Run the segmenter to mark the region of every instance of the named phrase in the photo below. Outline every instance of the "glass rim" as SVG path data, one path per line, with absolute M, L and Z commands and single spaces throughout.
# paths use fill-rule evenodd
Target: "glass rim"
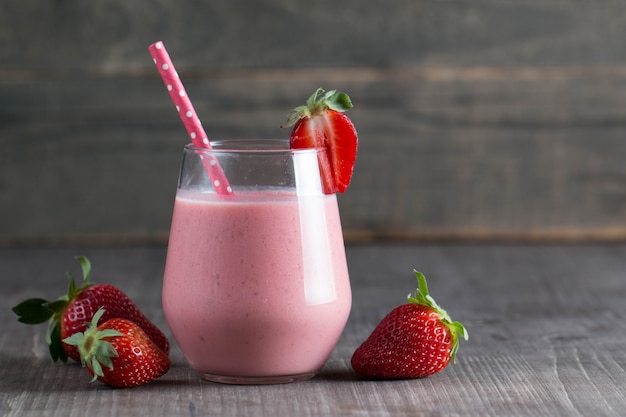
M 184 146 L 184 150 L 199 153 L 214 153 L 218 154 L 225 153 L 247 153 L 251 154 L 260 153 L 266 154 L 268 153 L 273 154 L 319 152 L 322 148 L 318 147 L 314 148 L 309 148 L 293 149 L 289 147 L 289 139 L 224 139 L 222 140 L 211 141 L 212 148 L 204 148 L 195 146 L 193 143 L 189 143 Z

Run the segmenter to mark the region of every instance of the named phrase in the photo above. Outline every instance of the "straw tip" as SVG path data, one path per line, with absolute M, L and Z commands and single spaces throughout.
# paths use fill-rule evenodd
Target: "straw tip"
M 159 49 L 163 48 L 163 42 L 160 40 L 151 44 L 148 48 L 149 49 Z

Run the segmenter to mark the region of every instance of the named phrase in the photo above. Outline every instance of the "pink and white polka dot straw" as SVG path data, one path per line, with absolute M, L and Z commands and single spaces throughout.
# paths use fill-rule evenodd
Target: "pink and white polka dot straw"
M 168 91 L 173 101 L 192 142 L 198 148 L 202 148 L 211 149 L 211 145 L 198 117 L 162 41 L 158 41 L 148 47 L 148 49 Z M 234 193 L 228 182 L 216 158 L 212 156 L 208 158 L 202 158 L 205 167 L 214 187 L 218 194 L 227 195 Z

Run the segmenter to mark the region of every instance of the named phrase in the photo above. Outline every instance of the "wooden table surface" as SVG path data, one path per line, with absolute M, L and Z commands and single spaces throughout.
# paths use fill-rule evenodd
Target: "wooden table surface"
M 626 245 L 543 245 L 439 244 L 417 245 L 351 245 L 347 249 L 354 299 L 352 314 L 340 342 L 322 372 L 309 382 L 270 386 L 228 386 L 202 381 L 187 367 L 177 347 L 172 348 L 173 368 L 156 382 L 133 389 L 112 389 L 98 382 L 89 383 L 89 377 L 79 365 L 53 364 L 48 357 L 44 339 L 45 326 L 26 326 L 17 322 L 9 307 L 30 296 L 54 298 L 66 289 L 65 270 L 81 276 L 73 255 L 86 255 L 93 261 L 93 281 L 113 283 L 123 289 L 169 335 L 160 304 L 160 291 L 165 254 L 163 247 L 85 248 L 21 248 L 0 250 L 0 323 L 0 415 L 5 417 L 22 416 L 125 416 L 367 416 L 623 416 L 626 408 Z M 461 344 L 456 363 L 435 376 L 420 380 L 370 381 L 356 377 L 348 364 L 353 351 L 388 311 L 403 301 L 416 285 L 413 267 L 426 273 L 432 295 L 457 319 L 465 324 L 471 339 Z

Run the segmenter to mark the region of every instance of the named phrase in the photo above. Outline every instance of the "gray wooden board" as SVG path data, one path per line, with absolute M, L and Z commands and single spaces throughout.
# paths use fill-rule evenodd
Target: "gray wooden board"
M 0 65 L 6 69 L 30 69 L 40 73 L 59 71 L 74 73 L 87 71 L 113 73 L 147 67 L 144 57 L 145 45 L 162 38 L 171 48 L 176 61 L 184 68 L 213 68 L 225 70 L 244 68 L 293 68 L 356 67 L 383 68 L 418 65 L 437 65 L 456 66 L 479 65 L 499 66 L 608 64 L 623 63 L 626 56 L 620 37 L 626 29 L 622 17 L 626 8 L 621 0 L 602 0 L 602 8 L 586 0 L 529 0 L 522 2 L 507 0 L 455 0 L 439 1 L 417 0 L 348 0 L 338 3 L 332 0 L 304 3 L 298 0 L 276 0 L 212 2 L 189 0 L 156 3 L 147 0 L 94 2 L 60 1 L 43 3 L 31 0 L 4 0 L 0 5 Z
M 344 80 L 335 84 L 343 84 L 358 105 L 351 114 L 360 132 L 360 148 L 352 186 L 340 199 L 344 227 L 348 238 L 495 238 L 617 239 L 626 237 L 626 176 L 624 130 L 622 122 L 626 116 L 626 74 L 612 74 L 614 82 L 592 87 L 596 74 L 560 74 L 561 80 L 555 85 L 551 79 L 526 80 L 521 72 L 505 73 L 499 81 L 479 82 L 461 69 L 456 80 L 430 81 L 427 70 L 405 73 L 406 81 L 396 84 L 393 70 L 355 82 Z M 26 119 L 3 124 L 0 160 L 0 234 L 9 242 L 14 238 L 85 236 L 160 237 L 162 243 L 167 234 L 182 146 L 187 139 L 159 79 L 102 79 L 98 105 L 88 92 L 92 81 L 61 80 L 50 83 L 48 99 L 42 99 L 37 86 L 23 86 L 20 95 L 31 103 L 13 114 Z M 215 132 L 214 137 L 287 137 L 287 132 L 279 128 L 288 108 L 324 80 L 344 77 L 343 73 L 330 70 L 314 76 L 288 72 L 278 81 L 271 71 L 259 80 L 226 76 L 216 81 L 192 81 L 191 88 L 201 99 L 199 109 L 206 124 Z M 24 111 L 63 92 L 67 100 L 55 109 L 41 108 L 28 116 Z M 572 87 L 588 83 L 590 92 L 572 93 Z M 246 92 L 255 89 L 265 98 L 246 99 Z M 455 104 L 468 95 L 474 101 L 471 107 Z M 288 98 L 282 90 L 286 84 L 293 88 Z M 136 92 L 121 103 L 125 91 Z M 393 85 L 392 91 L 371 93 Z M 222 92 L 225 83 L 233 87 Z
M 8 308 L 29 296 L 56 297 L 65 287 L 65 270 L 81 275 L 72 256 L 83 253 L 93 261 L 93 280 L 119 285 L 160 327 L 167 329 L 160 305 L 160 290 L 165 251 L 160 247 L 11 249 L 0 249 L 0 324 L 0 415 L 5 417 L 50 416 L 82 416 L 86 412 L 95 417 L 137 415 L 300 416 L 622 416 L 626 406 L 623 384 L 626 379 L 625 329 L 626 305 L 626 245 L 507 245 L 434 244 L 428 245 L 349 245 L 347 251 L 354 298 L 353 308 L 346 330 L 325 368 L 312 381 L 278 386 L 225 386 L 201 381 L 188 368 L 176 346 L 172 352 L 173 367 L 165 376 L 153 383 L 134 389 L 110 389 L 99 383 L 90 384 L 88 375 L 77 365 L 54 365 L 48 359 L 43 337 L 45 328 L 20 325 Z M 369 381 L 358 378 L 348 366 L 353 351 L 387 312 L 403 301 L 415 289 L 414 267 L 426 273 L 432 295 L 469 329 L 470 340 L 461 344 L 457 362 L 435 376 L 419 380 Z
M 347 240 L 397 239 L 626 240 L 626 141 L 626 53 L 621 41 L 626 35 L 623 0 L 605 0 L 600 7 L 590 1 L 416 1 L 410 0 L 301 3 L 293 0 L 210 2 L 191 0 L 177 2 L 119 1 L 97 2 L 6 0 L 0 3 L 0 244 L 166 242 L 180 152 L 187 137 L 145 48 L 153 41 L 164 39 L 210 137 L 287 137 L 288 131 L 279 129 L 289 109 L 302 103 L 317 86 L 347 90 L 356 105 L 350 113 L 362 138 L 352 186 L 341 198 L 342 217 Z

